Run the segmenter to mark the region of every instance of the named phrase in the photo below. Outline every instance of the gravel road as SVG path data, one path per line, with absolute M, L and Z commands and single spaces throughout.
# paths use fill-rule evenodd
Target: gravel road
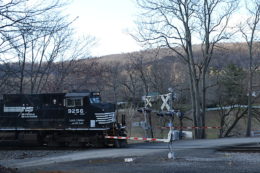
M 17 168 L 22 173 L 46 173 L 44 172 L 54 173 L 50 171 L 60 171 L 60 173 L 96 173 L 111 172 L 115 173 L 124 172 L 126 173 L 135 172 L 153 173 L 158 172 L 168 173 L 197 172 L 214 172 L 220 172 L 224 173 L 229 172 L 260 172 L 260 154 L 256 153 L 252 153 L 248 154 L 244 153 L 233 153 L 217 152 L 216 148 L 233 145 L 251 143 L 259 143 L 260 138 L 240 138 L 236 139 L 229 139 L 207 140 L 176 141 L 174 144 L 174 148 L 176 159 L 174 160 L 166 158 L 169 151 L 166 143 L 153 143 L 135 144 L 131 145 L 127 148 L 121 149 L 95 149 L 73 150 L 28 150 L 0 151 L 0 165 L 13 168 Z M 127 163 L 125 159 L 131 160 Z
M 56 172 L 63 173 L 102 173 L 106 172 L 110 173 L 134 173 L 183 173 L 219 173 L 217 172 L 226 173 L 244 173 L 251 172 L 260 173 L 259 161 L 260 163 L 260 155 L 257 153 L 250 154 L 240 153 L 227 153 L 217 152 L 211 149 L 180 149 L 175 151 L 176 157 L 175 161 L 167 158 L 167 151 L 151 153 L 142 156 L 138 155 L 133 155 L 127 157 L 128 159 L 131 158 L 134 160 L 131 162 L 125 162 L 126 157 L 112 157 L 108 158 L 86 159 L 74 161 L 66 162 L 59 162 L 46 165 L 37 166 L 29 167 L 25 167 L 18 169 L 21 173 L 52 173 Z

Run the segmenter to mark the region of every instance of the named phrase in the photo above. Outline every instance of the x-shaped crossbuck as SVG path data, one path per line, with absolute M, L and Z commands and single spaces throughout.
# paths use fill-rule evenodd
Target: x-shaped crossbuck
M 152 105 L 151 101 L 152 97 L 146 96 L 145 99 L 145 107 L 147 108 L 148 107 L 152 107 Z
M 167 94 L 165 95 L 161 95 L 161 100 L 162 98 L 163 104 L 161 106 L 161 110 L 164 110 L 165 107 L 167 109 L 167 111 L 171 111 L 169 110 L 171 109 L 169 103 L 171 95 L 172 94 Z

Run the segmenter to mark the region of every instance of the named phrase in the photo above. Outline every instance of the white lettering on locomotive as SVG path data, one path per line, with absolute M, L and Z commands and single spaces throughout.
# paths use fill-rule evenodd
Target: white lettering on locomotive
M 34 113 L 22 113 L 21 116 L 21 118 L 38 118 L 38 116 Z
M 70 119 L 69 121 L 71 125 L 83 125 L 85 120 L 83 119 Z
M 85 109 L 80 108 L 82 109 L 68 109 L 68 114 L 74 114 L 85 115 L 84 110 Z
M 26 107 L 23 106 L 19 107 L 4 107 L 4 112 L 11 113 L 19 113 L 18 117 L 23 118 L 38 118 L 38 117 L 34 112 L 33 114 L 34 108 L 35 107 Z
M 23 107 L 25 106 L 17 107 L 6 107 L 5 105 L 4 110 L 4 112 L 33 112 L 34 108 L 35 107 Z

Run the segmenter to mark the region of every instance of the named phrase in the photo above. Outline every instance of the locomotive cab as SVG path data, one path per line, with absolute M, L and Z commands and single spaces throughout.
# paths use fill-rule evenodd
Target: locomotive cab
M 112 124 L 116 122 L 115 115 L 115 107 L 113 104 L 107 103 L 102 103 L 101 100 L 100 93 L 98 92 L 92 92 L 88 93 L 68 93 L 65 95 L 65 99 L 64 103 L 66 108 L 67 109 L 66 114 L 68 125 L 72 128 L 89 128 L 99 130 L 96 128 L 109 128 L 113 125 Z

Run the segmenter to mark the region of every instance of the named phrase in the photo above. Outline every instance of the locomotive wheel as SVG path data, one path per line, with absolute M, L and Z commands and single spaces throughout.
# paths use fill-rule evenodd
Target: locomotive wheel
M 96 148 L 104 148 L 105 146 L 105 144 L 101 142 L 97 143 L 95 145 Z
M 121 140 L 120 143 L 120 147 L 122 148 L 126 148 L 127 146 L 127 140 Z
M 116 148 L 120 148 L 121 147 L 120 142 L 119 140 L 115 139 L 114 144 L 115 149 Z
M 114 147 L 117 148 L 125 148 L 127 145 L 127 141 L 125 140 L 117 140 L 117 138 L 114 142 Z

